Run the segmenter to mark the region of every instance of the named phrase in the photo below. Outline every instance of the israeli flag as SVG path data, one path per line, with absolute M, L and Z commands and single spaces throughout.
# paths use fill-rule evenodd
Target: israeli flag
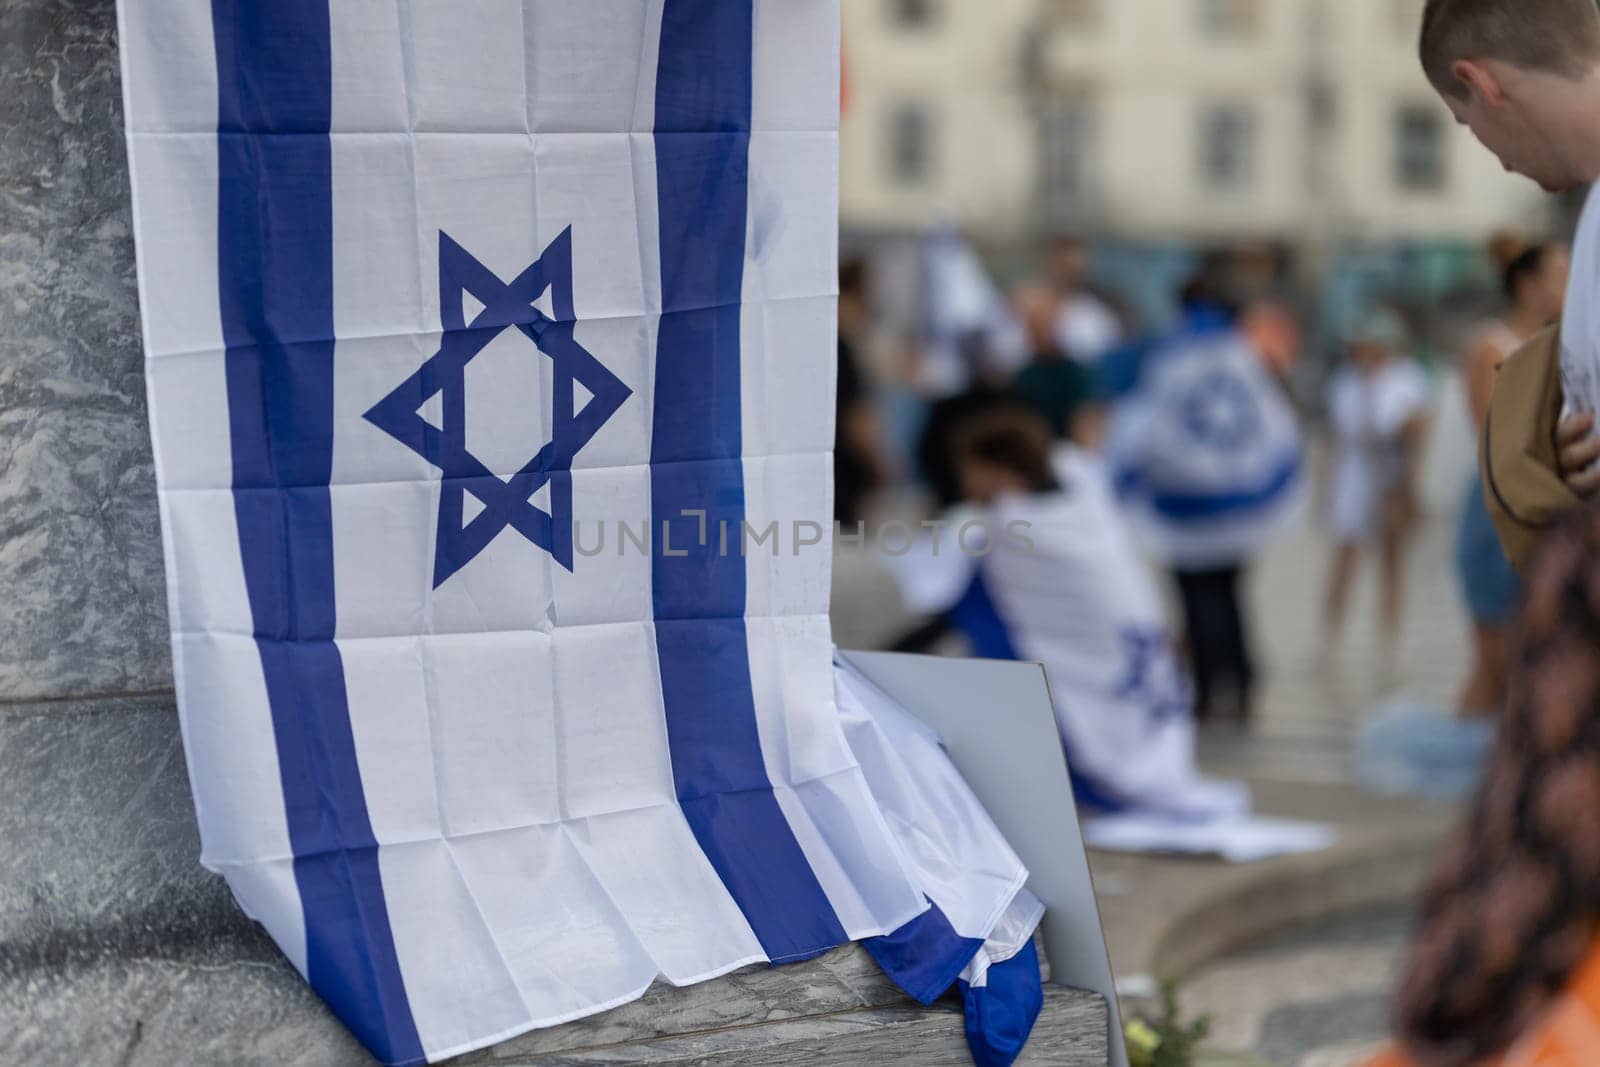
M 754 962 L 807 959 L 850 939 L 891 934 L 929 911 L 929 899 L 847 745 L 834 701 L 827 616 L 831 552 L 818 527 L 831 513 L 839 14 L 835 0 L 211 0 L 120 0 L 119 9 L 141 298 L 179 705 L 207 866 L 218 872 L 338 1015 L 385 1062 L 432 1061 L 637 998 L 655 979 L 694 983 Z M 1014 869 L 973 912 L 1003 912 Z
M 1139 387 L 1113 414 L 1107 449 L 1118 488 L 1135 529 L 1154 554 L 1174 567 L 1197 568 L 1231 565 L 1253 557 L 1303 512 L 1302 439 L 1293 405 L 1243 335 L 1222 323 L 1192 323 L 1145 354 Z

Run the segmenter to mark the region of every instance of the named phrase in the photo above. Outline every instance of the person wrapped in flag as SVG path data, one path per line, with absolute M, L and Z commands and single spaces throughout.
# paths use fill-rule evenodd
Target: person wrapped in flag
M 959 430 L 953 448 L 965 501 L 905 552 L 884 552 L 908 607 L 960 632 L 976 657 L 1038 661 L 1044 668 L 1087 843 L 1103 848 L 1214 853 L 1236 862 L 1325 847 L 1331 839 L 1326 827 L 1253 816 L 1246 786 L 1207 778 L 1196 766 L 1192 691 L 1172 639 L 1157 588 L 1121 513 L 1102 460 L 1093 453 L 1053 440 L 1045 424 L 1023 408 L 1004 408 L 974 418 Z
M 1236 307 L 1222 284 L 1202 273 L 1183 287 L 1181 326 L 1142 350 L 1132 390 L 1113 410 L 1105 449 L 1121 502 L 1147 550 L 1172 573 L 1184 612 L 1184 634 L 1195 684 L 1197 717 L 1247 721 L 1252 717 L 1256 668 L 1242 585 L 1251 562 L 1303 509 L 1303 447 L 1296 412 L 1247 333 L 1239 327 Z
M 952 446 L 965 504 L 941 520 L 942 536 L 925 538 L 910 552 L 885 558 L 899 577 L 909 608 L 926 613 L 942 612 L 981 657 L 1042 662 L 1055 700 L 1058 724 L 1080 808 L 1103 814 L 1134 810 L 1200 817 L 1237 814 L 1249 806 L 1243 788 L 1202 778 L 1195 770 L 1191 691 L 1171 638 L 1157 590 L 1135 551 L 1101 463 L 1094 454 L 1053 441 L 1045 424 L 1026 410 L 1007 408 L 980 415 L 961 427 Z

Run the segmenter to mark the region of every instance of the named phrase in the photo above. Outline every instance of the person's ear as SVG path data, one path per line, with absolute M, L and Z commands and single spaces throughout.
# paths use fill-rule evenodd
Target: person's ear
M 1486 66 L 1475 61 L 1464 59 L 1458 59 L 1451 64 L 1451 71 L 1456 80 L 1465 87 L 1472 96 L 1484 102 L 1488 107 L 1499 108 L 1505 105 L 1506 97 L 1500 82 Z

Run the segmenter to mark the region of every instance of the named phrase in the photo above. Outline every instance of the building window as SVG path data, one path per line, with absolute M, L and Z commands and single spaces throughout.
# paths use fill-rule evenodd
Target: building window
M 940 0 L 890 0 L 891 17 L 895 24 L 901 27 L 911 29 L 924 29 L 932 26 L 937 20 L 940 13 Z
M 1208 108 L 1202 113 L 1199 125 L 1199 163 L 1203 183 L 1213 190 L 1243 190 L 1253 183 L 1255 162 L 1255 118 L 1248 108 L 1236 105 L 1221 105 Z
M 1401 189 L 1416 192 L 1430 192 L 1440 190 L 1445 185 L 1445 126 L 1437 109 L 1419 105 L 1407 105 L 1397 110 L 1394 119 L 1394 166 L 1396 183 Z
M 1082 214 L 1087 210 L 1090 195 L 1096 134 L 1092 103 L 1087 94 L 1074 94 L 1047 101 L 1039 115 L 1040 173 L 1041 191 L 1046 212 L 1052 219 L 1068 219 Z
M 1235 39 L 1255 36 L 1260 31 L 1261 19 L 1261 5 L 1259 0 L 1198 0 L 1197 14 L 1201 32 L 1208 37 L 1218 39 Z
M 928 109 L 922 104 L 908 102 L 895 107 L 890 114 L 888 137 L 890 174 L 901 185 L 923 185 L 931 178 L 934 161 L 934 120 Z
M 1051 24 L 1063 30 L 1081 33 L 1094 32 L 1102 27 L 1104 15 L 1104 0 L 1049 0 L 1045 10 Z

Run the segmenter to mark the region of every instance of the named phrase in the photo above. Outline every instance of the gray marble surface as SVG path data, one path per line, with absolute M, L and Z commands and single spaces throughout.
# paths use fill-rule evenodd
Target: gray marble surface
M 157 689 L 171 685 L 160 542 L 145 400 L 120 95 L 114 0 L 8 0 L 0 6 L 0 586 L 6 601 L 0 616 L 0 700 Z
M 75 700 L 0 706 L 0 1063 L 52 1067 L 106 1062 L 157 1065 L 196 1063 L 327 1065 L 371 1062 L 315 997 L 260 929 L 240 913 L 221 879 L 203 870 L 174 706 L 168 697 Z M 915 1063 L 964 1063 L 958 1008 L 948 1003 L 928 1010 L 912 1006 L 858 947 L 848 946 L 813 961 L 774 969 L 759 966 L 686 989 L 657 985 L 638 1001 L 571 1024 L 530 1033 L 462 1059 L 463 1063 L 864 1063 L 890 1059 L 890 1048 L 916 1049 Z M 1058 992 L 1041 1027 L 1041 1063 L 1104 1063 L 1105 1006 L 1089 994 Z

